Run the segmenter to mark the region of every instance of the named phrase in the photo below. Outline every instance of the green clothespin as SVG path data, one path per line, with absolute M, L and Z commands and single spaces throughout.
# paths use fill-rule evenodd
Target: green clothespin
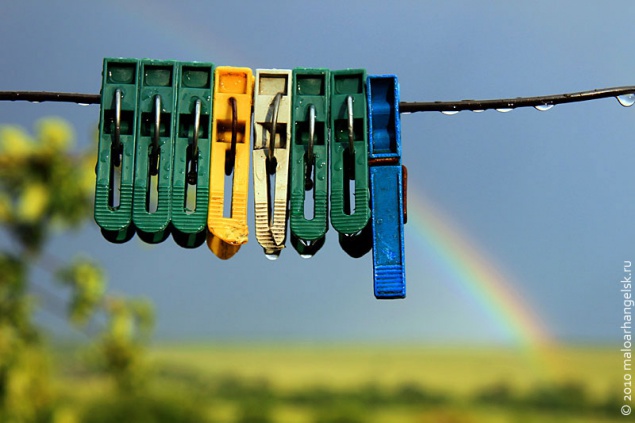
M 291 171 L 290 216 L 291 240 L 294 247 L 303 257 L 311 257 L 323 246 L 328 225 L 328 161 L 330 73 L 328 69 L 317 69 L 295 68 L 293 72 L 293 88 Z M 305 195 L 313 195 L 313 211 L 305 210 Z
M 340 245 L 351 256 L 360 257 L 370 250 L 372 243 L 369 221 L 370 217 L 369 196 L 367 117 L 366 80 L 366 71 L 362 69 L 349 69 L 331 72 L 331 106 L 330 117 L 332 138 L 331 144 L 331 221 L 333 226 L 339 233 Z
M 133 220 L 139 235 L 145 242 L 152 243 L 162 242 L 169 234 L 169 224 L 171 220 L 171 192 L 173 153 L 173 127 L 177 74 L 178 69 L 174 61 L 142 60 L 140 66 L 139 89 L 139 113 L 137 131 L 133 212 Z
M 94 215 L 96 223 L 100 226 L 104 237 L 111 242 L 119 243 L 128 241 L 134 234 L 134 226 L 132 222 L 135 146 L 139 65 L 137 59 L 123 59 L 105 58 L 103 62 L 103 77 L 102 81 L 98 155 Z
M 214 65 L 210 63 L 187 62 L 178 64 L 179 74 L 177 93 L 174 156 L 172 179 L 172 204 L 171 213 L 173 238 L 180 245 L 187 248 L 197 247 L 205 242 L 209 192 L 210 146 Z

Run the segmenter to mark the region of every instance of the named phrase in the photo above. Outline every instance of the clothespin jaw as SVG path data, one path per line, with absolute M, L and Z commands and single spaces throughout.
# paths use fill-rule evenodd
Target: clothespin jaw
M 323 246 L 328 226 L 328 161 L 330 90 L 330 73 L 328 69 L 317 69 L 295 68 L 293 74 L 292 93 L 293 97 L 290 174 L 291 178 L 290 197 L 290 225 L 292 245 L 304 257 L 311 257 Z M 311 195 L 313 200 L 312 210 L 305 210 L 307 195 Z
M 207 224 L 208 228 L 207 243 L 212 252 L 222 259 L 230 259 L 248 239 L 247 212 L 251 118 L 254 79 L 251 69 L 225 66 L 220 66 L 215 69 L 211 148 L 210 187 Z M 229 193 L 225 193 L 225 177 L 231 178 L 231 206 L 227 215 L 224 214 L 225 202 L 229 200 Z
M 285 246 L 287 211 L 289 158 L 290 153 L 289 142 L 291 135 L 291 111 L 292 103 L 291 92 L 292 70 L 279 70 L 257 69 L 256 74 L 256 83 L 254 105 L 255 134 L 253 152 L 254 188 L 254 203 L 256 238 L 269 258 L 275 259 Z
M 169 226 L 171 219 L 171 195 L 173 152 L 173 121 L 176 96 L 177 67 L 174 61 L 142 60 L 140 64 L 139 91 L 139 112 L 137 128 L 137 139 L 135 163 L 135 179 L 133 209 L 133 220 L 140 238 L 149 243 L 159 243 L 166 239 L 169 234 Z
M 176 242 L 183 247 L 190 248 L 198 247 L 205 242 L 206 235 L 209 195 L 210 143 L 212 116 L 212 97 L 214 70 L 214 65 L 210 63 L 188 62 L 178 64 L 178 77 L 174 155 L 172 185 L 172 235 Z
M 330 118 L 332 138 L 331 143 L 331 221 L 333 226 L 340 234 L 340 244 L 346 252 L 354 257 L 360 257 L 371 249 L 368 225 L 370 217 L 368 178 L 368 148 L 366 92 L 366 72 L 362 69 L 331 71 L 331 109 Z
M 132 215 L 137 104 L 137 92 L 139 65 L 137 59 L 123 59 L 105 58 L 103 64 L 99 134 L 98 159 L 96 169 L 97 176 L 96 181 L 94 216 L 96 223 L 100 226 L 105 239 L 115 243 L 126 242 L 134 236 L 134 226 L 132 222 Z
M 404 235 L 405 196 L 404 171 L 401 162 L 401 146 L 399 104 L 400 92 L 396 75 L 370 75 L 368 79 L 369 153 L 371 203 L 372 215 L 372 232 L 374 284 L 374 292 L 377 299 L 389 299 L 404 298 L 406 294 L 405 272 Z

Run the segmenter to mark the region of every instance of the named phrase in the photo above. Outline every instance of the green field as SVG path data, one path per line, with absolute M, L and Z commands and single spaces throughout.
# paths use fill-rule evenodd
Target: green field
M 202 409 L 208 422 L 354 423 L 359 422 L 521 423 L 540 422 L 609 422 L 626 421 L 620 413 L 622 380 L 621 357 L 615 349 L 596 347 L 551 347 L 528 353 L 523 350 L 487 348 L 430 347 L 415 345 L 339 345 L 283 344 L 218 344 L 160 345 L 151 349 L 148 391 L 159 397 L 181 402 L 185 409 L 195 407 Z M 60 360 L 58 382 L 70 404 L 80 408 L 109 394 L 110 385 L 106 379 L 76 364 L 76 360 L 65 353 Z

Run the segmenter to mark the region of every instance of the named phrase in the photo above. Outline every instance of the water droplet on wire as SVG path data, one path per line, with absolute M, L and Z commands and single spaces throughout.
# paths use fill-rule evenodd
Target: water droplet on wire
M 625 107 L 629 107 L 635 104 L 635 93 L 628 93 L 630 94 L 626 94 L 618 96 L 616 98 L 621 105 Z
M 450 115 L 454 115 L 458 113 L 460 111 L 454 110 L 445 110 L 440 112 L 442 113 L 442 114 L 450 116 Z
M 279 253 L 278 251 L 276 255 L 276 253 L 270 254 L 265 253 L 265 257 L 270 260 L 273 261 L 278 259 L 279 257 Z
M 474 113 L 479 113 L 484 112 L 484 109 L 476 109 L 472 110 Z
M 513 110 L 513 108 L 498 108 L 495 110 L 501 113 L 505 113 L 509 112 Z
M 313 257 L 313 255 L 311 254 L 300 254 L 300 257 L 304 259 L 309 259 Z
M 535 109 L 539 111 L 547 111 L 554 107 L 554 104 L 548 104 L 547 103 L 543 104 L 534 106 Z

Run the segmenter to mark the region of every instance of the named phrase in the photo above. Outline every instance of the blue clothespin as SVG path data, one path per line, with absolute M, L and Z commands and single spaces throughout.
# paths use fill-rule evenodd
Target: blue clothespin
M 396 75 L 369 75 L 367 89 L 368 106 L 370 187 L 372 226 L 372 249 L 374 281 L 374 293 L 377 299 L 405 298 L 404 213 L 404 171 L 401 164 L 401 148 L 398 81 Z

